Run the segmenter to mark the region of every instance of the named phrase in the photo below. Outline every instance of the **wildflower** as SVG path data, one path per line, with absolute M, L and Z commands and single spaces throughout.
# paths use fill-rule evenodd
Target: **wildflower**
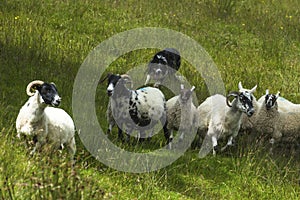
M 15 16 L 14 19 L 17 20 L 21 17 L 19 16 Z

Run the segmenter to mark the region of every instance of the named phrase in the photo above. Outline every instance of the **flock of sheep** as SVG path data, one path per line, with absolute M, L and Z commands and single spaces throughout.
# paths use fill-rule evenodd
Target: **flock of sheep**
M 155 54 L 148 67 L 145 85 L 154 79 L 154 87 L 147 86 L 136 90 L 128 88 L 128 84 L 132 84 L 132 78 L 128 75 L 108 74 L 102 81 L 107 80 L 107 93 L 109 97 L 109 102 L 107 110 L 108 134 L 116 124 L 118 128 L 118 137 L 124 141 L 123 130 L 126 134 L 128 141 L 135 131 L 139 140 L 152 137 L 154 128 L 157 124 L 161 123 L 167 143 L 167 148 L 172 149 L 173 133 L 174 129 L 180 133 L 179 142 L 184 140 L 186 134 L 196 130 L 202 137 L 203 141 L 211 144 L 211 148 L 205 149 L 203 144 L 200 150 L 200 155 L 205 155 L 212 150 L 214 155 L 219 151 L 225 150 L 228 146 L 233 145 L 235 138 L 241 130 L 247 130 L 254 133 L 266 135 L 271 144 L 283 141 L 291 142 L 297 144 L 300 132 L 300 105 L 291 102 L 279 96 L 279 92 L 275 95 L 268 92 L 257 101 L 254 95 L 257 85 L 250 89 L 243 88 L 242 84 L 238 83 L 238 91 L 230 92 L 226 97 L 220 94 L 212 95 L 196 108 L 193 102 L 192 98 L 195 87 L 187 88 L 181 83 L 180 88 L 180 93 L 167 101 L 159 88 L 160 84 L 167 78 L 173 76 L 180 67 L 181 59 L 179 53 L 176 49 L 168 48 Z M 31 136 L 35 144 L 31 154 L 40 149 L 45 143 L 50 143 L 54 149 L 62 148 L 66 146 L 73 161 L 76 150 L 75 139 L 75 127 L 72 118 L 63 110 L 57 107 L 61 101 L 54 83 L 46 83 L 42 81 L 34 81 L 28 84 L 26 91 L 29 98 L 20 110 L 16 122 L 16 126 L 18 137 L 22 135 Z M 227 144 L 223 147 L 218 146 L 218 139 L 227 139 Z

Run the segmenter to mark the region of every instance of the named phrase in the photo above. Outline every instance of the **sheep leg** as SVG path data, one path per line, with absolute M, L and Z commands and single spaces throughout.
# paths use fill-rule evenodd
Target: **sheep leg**
M 37 150 L 41 150 L 40 149 L 46 142 L 47 138 L 45 134 L 46 133 L 40 133 L 35 137 L 33 137 L 37 139 L 36 140 L 35 146 L 31 152 L 30 151 L 30 155 L 34 155 L 34 154 Z
M 269 142 L 271 145 L 269 152 L 271 156 L 272 154 L 273 156 L 273 148 L 275 143 L 275 139 L 273 138 L 271 138 Z
M 144 84 L 145 85 L 147 85 L 149 83 L 150 79 L 150 75 L 148 74 L 146 78 L 146 80 Z
M 148 141 L 150 141 L 153 135 L 154 130 L 152 129 L 154 128 L 152 128 L 149 133 L 147 140 Z
M 167 141 L 167 145 L 171 142 L 173 138 L 171 140 L 169 129 L 168 131 L 167 124 L 168 124 L 166 120 L 165 124 L 162 123 L 164 122 L 163 119 L 161 121 L 163 128 L 165 138 Z
M 220 149 L 222 150 L 220 151 L 224 151 L 228 146 L 232 146 L 233 144 L 233 136 L 230 136 L 226 145 Z
M 31 156 L 33 156 L 36 151 L 40 149 L 43 145 L 44 144 L 46 143 L 44 142 L 38 141 L 31 152 L 30 153 Z
M 219 150 L 216 136 L 212 136 L 211 138 L 213 147 L 213 155 L 215 156 L 217 151 Z
M 140 131 L 139 134 L 138 140 L 139 142 L 143 142 L 145 139 L 145 131 L 143 130 L 144 131 Z
M 112 132 L 113 124 L 109 124 L 108 131 L 107 129 L 107 134 L 110 134 Z
M 67 147 L 71 162 L 72 166 L 75 164 L 74 156 L 76 152 L 76 148 L 75 137 L 72 137 L 72 138 L 68 144 L 68 145 Z
M 173 129 L 172 131 L 171 129 L 170 134 L 168 141 L 168 149 L 172 149 L 173 133 Z
M 122 130 L 119 126 L 118 128 L 118 137 L 123 143 L 124 139 L 123 134 L 122 131 Z
M 179 138 L 179 141 L 182 141 L 184 138 L 184 132 L 183 130 Z

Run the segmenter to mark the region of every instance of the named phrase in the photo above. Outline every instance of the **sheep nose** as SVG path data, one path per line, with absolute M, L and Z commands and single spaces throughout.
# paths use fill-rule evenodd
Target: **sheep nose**
M 253 115 L 254 113 L 254 109 L 252 107 L 247 113 L 247 114 L 249 117 Z
M 109 96 L 111 96 L 113 91 L 114 90 L 107 90 L 108 97 Z
M 61 98 L 60 97 L 55 101 L 59 104 L 61 103 Z
M 59 106 L 61 102 L 61 97 L 57 95 L 56 95 L 53 101 L 52 100 L 52 105 L 55 106 Z
M 157 74 L 161 74 L 162 72 L 162 70 L 161 69 L 157 69 L 156 72 Z

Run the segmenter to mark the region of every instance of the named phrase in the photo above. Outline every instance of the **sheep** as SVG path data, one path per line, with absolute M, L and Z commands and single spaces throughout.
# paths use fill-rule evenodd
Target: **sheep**
M 197 127 L 198 119 L 198 115 L 197 110 L 195 106 L 192 101 L 192 94 L 195 88 L 194 86 L 190 89 L 185 89 L 183 84 L 181 84 L 181 87 L 180 94 L 169 99 L 166 104 L 167 108 L 167 128 L 170 133 L 170 140 L 168 148 L 171 149 L 172 147 L 173 134 L 173 130 L 174 130 L 178 131 L 180 128 L 181 134 L 178 140 L 182 141 L 184 137 L 184 134 L 189 132 L 192 131 L 192 127 Z
M 114 127 L 116 123 L 113 116 L 111 106 L 111 100 L 110 98 L 108 104 L 106 114 L 107 121 L 109 125 L 107 132 L 107 134 L 110 134 L 112 132 L 112 128 Z
M 150 87 L 146 87 L 135 90 L 131 90 L 126 87 L 126 83 L 132 79 L 126 74 L 122 75 L 109 74 L 101 81 L 108 80 L 107 90 L 107 94 L 110 98 L 110 104 L 112 115 L 118 127 L 118 136 L 122 141 L 123 139 L 122 129 L 124 126 L 126 131 L 129 135 L 133 130 L 139 130 L 139 139 L 145 137 L 144 134 L 145 130 L 152 129 L 157 123 L 159 120 L 162 124 L 165 132 L 165 137 L 169 140 L 166 129 L 166 101 L 164 96 L 162 92 L 157 88 Z
M 35 145 L 33 149 L 30 153 L 32 155 L 44 145 L 49 142 L 53 147 L 57 149 L 64 146 L 66 144 L 72 161 L 76 151 L 75 137 L 74 139 L 75 129 L 74 123 L 71 117 L 62 109 L 56 107 L 60 105 L 61 99 L 57 91 L 56 87 L 54 83 L 48 83 L 38 80 L 36 80 L 31 82 L 27 85 L 26 92 L 30 97 L 26 103 L 22 106 L 19 112 L 16 120 L 16 124 L 17 136 L 20 139 L 21 135 L 28 136 L 32 136 L 36 140 Z
M 296 104 L 282 97 L 278 97 L 277 102 L 279 111 L 282 112 L 300 112 L 300 104 Z M 264 101 L 265 97 L 266 96 L 263 96 L 257 101 L 261 103 Z
M 277 143 L 284 142 L 298 145 L 298 140 L 300 136 L 300 125 L 299 121 L 300 117 L 300 112 L 291 112 L 281 111 L 279 108 L 278 99 L 280 99 L 279 94 L 279 91 L 276 95 L 270 94 L 267 89 L 264 102 L 262 107 L 259 111 L 260 115 L 256 122 L 255 129 L 257 131 L 265 137 L 272 138 L 268 141 L 272 144 L 270 151 L 272 153 L 273 144 Z
M 212 148 L 206 146 L 212 144 L 213 154 L 215 156 L 218 149 L 218 139 L 222 138 L 229 137 L 227 144 L 221 149 L 221 151 L 225 150 L 228 146 L 232 145 L 233 140 L 238 134 L 240 127 L 243 112 L 246 113 L 250 118 L 254 113 L 253 102 L 253 98 L 252 94 L 256 91 L 257 85 L 250 90 L 243 89 L 241 83 L 239 83 L 239 89 L 244 92 L 231 92 L 225 97 L 219 94 L 216 94 L 207 98 L 197 109 L 199 116 L 199 131 L 203 132 L 207 130 L 206 136 L 200 150 L 199 155 L 200 158 L 205 156 Z M 229 99 L 230 97 L 234 97 L 234 100 L 230 104 Z
M 253 126 L 252 135 L 256 135 L 259 134 L 259 136 L 260 140 L 264 141 L 265 140 L 261 139 L 269 136 L 270 137 L 274 134 L 277 138 L 277 134 L 280 134 L 278 129 L 280 118 L 278 110 L 278 106 L 277 101 L 279 97 L 280 93 L 279 91 L 276 95 L 272 94 L 269 94 L 269 90 L 266 90 L 266 94 L 263 96 L 265 100 L 261 101 L 262 98 L 260 98 L 259 102 L 262 102 L 261 106 L 257 112 Z
M 173 48 L 167 48 L 155 54 L 151 61 L 149 62 L 147 71 L 147 75 L 145 83 L 146 86 L 149 82 L 152 78 L 155 82 L 154 87 L 157 87 L 162 84 L 162 83 L 168 75 L 169 76 L 175 75 L 175 73 L 179 70 L 181 62 L 181 59 L 179 51 Z
M 252 100 L 253 106 L 255 111 L 253 115 L 250 117 L 245 114 L 242 115 L 242 119 L 240 129 L 240 131 L 252 131 L 254 124 L 255 126 L 255 121 L 258 115 L 258 112 L 255 112 L 259 110 L 262 105 L 263 102 L 259 101 L 257 101 L 255 96 L 252 93 L 253 102 Z M 240 82 L 239 85 L 239 92 L 243 92 L 248 91 L 250 90 L 244 88 L 243 87 Z

